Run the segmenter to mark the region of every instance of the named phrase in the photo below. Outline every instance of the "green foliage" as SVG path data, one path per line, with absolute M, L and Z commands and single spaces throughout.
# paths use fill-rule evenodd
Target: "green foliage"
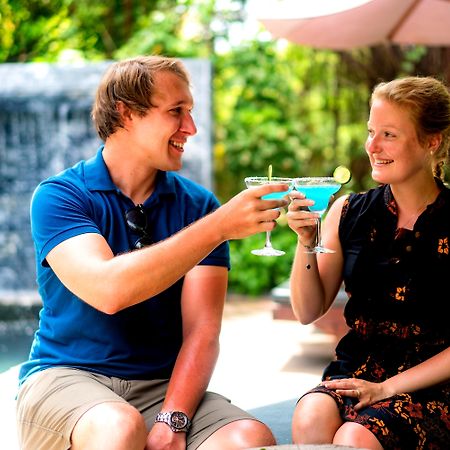
M 38 60 L 44 56 L 52 60 L 54 54 L 58 52 L 66 45 L 63 41 L 69 24 L 67 3 L 63 0 L 56 0 L 43 2 L 38 0 L 17 1 L 19 0 L 0 0 L 1 37 L 2 43 L 0 50 L 0 61 L 23 61 Z
M 367 92 L 359 88 L 362 95 L 359 102 L 355 102 L 355 86 L 342 87 L 342 97 L 337 97 L 335 81 L 339 59 L 335 53 L 323 51 L 315 51 L 309 48 L 289 46 L 283 51 L 278 50 L 274 42 L 252 41 L 238 48 L 231 53 L 216 61 L 215 93 L 216 137 L 215 157 L 217 185 L 222 199 L 226 199 L 242 188 L 244 176 L 264 174 L 268 165 L 272 163 L 275 176 L 329 175 L 337 165 L 350 163 L 350 158 L 355 155 L 364 155 L 363 145 L 354 144 L 363 142 L 365 137 L 365 127 L 361 109 L 348 111 L 348 101 L 361 106 L 366 104 Z M 343 119 L 355 121 L 358 125 L 351 124 L 344 128 L 339 127 L 335 116 L 339 114 Z
M 83 59 L 110 59 L 138 33 L 148 29 L 149 23 L 147 19 L 162 7 L 174 21 L 178 20 L 174 10 L 179 2 L 175 0 L 147 1 L 114 0 L 106 2 L 97 2 L 89 0 L 0 0 L 0 16 L 3 34 L 0 61 L 7 62 L 44 61 L 51 62 L 61 59 L 65 51 L 75 50 Z

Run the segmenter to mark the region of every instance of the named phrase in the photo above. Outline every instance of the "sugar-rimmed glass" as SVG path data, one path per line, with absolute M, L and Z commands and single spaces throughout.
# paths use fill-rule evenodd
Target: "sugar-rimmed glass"
M 248 188 L 253 188 L 268 184 L 286 184 L 289 186 L 288 190 L 280 192 L 273 192 L 262 197 L 262 199 L 267 200 L 281 199 L 292 191 L 293 187 L 293 178 L 274 177 L 268 178 L 270 177 L 245 177 L 245 183 Z M 259 256 L 280 256 L 285 254 L 285 252 L 274 248 L 271 242 L 271 232 L 267 230 L 264 248 L 252 250 L 252 254 Z

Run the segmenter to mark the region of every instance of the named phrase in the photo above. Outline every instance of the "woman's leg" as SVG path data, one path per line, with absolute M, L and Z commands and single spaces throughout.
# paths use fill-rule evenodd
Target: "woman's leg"
M 362 425 L 357 423 L 349 422 L 345 422 L 336 433 L 332 444 L 343 445 L 373 450 L 383 450 L 383 447 L 373 433 Z
M 333 398 L 327 394 L 319 393 L 311 393 L 304 396 L 298 403 L 294 412 L 292 423 L 292 434 L 293 442 L 297 444 L 328 444 L 333 443 L 335 434 L 343 422 L 340 417 L 337 405 Z

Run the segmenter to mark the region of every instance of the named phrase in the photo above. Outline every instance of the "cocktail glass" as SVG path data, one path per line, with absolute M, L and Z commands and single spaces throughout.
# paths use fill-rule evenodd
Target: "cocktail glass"
M 341 186 L 333 177 L 303 177 L 299 178 L 294 178 L 295 189 L 304 194 L 306 198 L 315 201 L 315 205 L 309 206 L 310 211 L 318 213 L 320 216 L 317 220 L 317 245 L 309 250 L 305 251 L 308 253 L 335 253 L 334 250 L 326 248 L 322 245 L 321 232 L 321 220 L 323 215 L 327 209 L 330 201 L 331 196 L 339 190 Z
M 285 184 L 289 185 L 288 191 L 276 192 L 263 196 L 262 199 L 267 200 L 281 199 L 290 193 L 293 188 L 293 178 L 273 177 L 270 178 L 266 177 L 245 177 L 245 183 L 248 188 L 253 188 L 268 184 Z M 285 252 L 274 248 L 271 242 L 271 232 L 267 230 L 264 248 L 252 250 L 251 253 L 258 256 L 280 256 L 285 254 Z

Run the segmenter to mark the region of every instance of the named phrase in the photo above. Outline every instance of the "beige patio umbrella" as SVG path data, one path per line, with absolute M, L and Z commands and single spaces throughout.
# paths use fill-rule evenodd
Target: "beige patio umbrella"
M 336 50 L 346 50 L 366 46 L 371 46 L 384 43 L 402 44 L 419 44 L 429 46 L 450 46 L 450 0 L 370 0 L 355 2 L 360 4 L 343 11 L 328 14 L 312 14 L 306 10 L 311 1 L 301 1 L 291 2 L 289 9 L 284 10 L 282 1 L 272 1 L 272 9 L 270 13 L 264 12 L 258 14 L 258 18 L 274 38 L 284 38 L 292 42 L 317 48 L 324 48 Z M 322 4 L 331 4 L 325 0 L 314 0 L 315 8 L 319 11 Z M 344 4 L 338 0 L 334 0 L 335 5 Z

